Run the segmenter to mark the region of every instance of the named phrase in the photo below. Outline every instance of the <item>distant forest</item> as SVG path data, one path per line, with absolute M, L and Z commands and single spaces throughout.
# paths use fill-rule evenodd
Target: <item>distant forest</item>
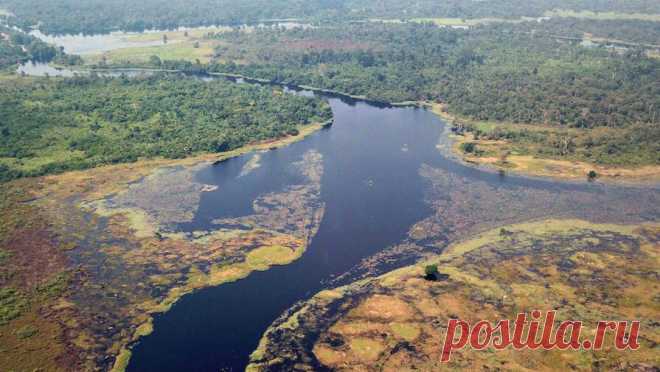
M 147 29 L 170 29 L 182 26 L 190 26 L 251 23 L 264 20 L 296 18 L 309 21 L 322 20 L 326 22 L 373 18 L 406 19 L 421 17 L 441 17 L 472 18 L 493 17 L 508 18 L 525 16 L 538 17 L 552 9 L 564 9 L 582 11 L 660 14 L 660 3 L 656 0 L 424 0 L 401 1 L 397 0 L 252 0 L 248 1 L 226 0 L 140 0 L 0 0 L 0 8 L 5 8 L 16 15 L 10 21 L 24 29 L 37 25 L 44 32 L 54 34 L 79 33 L 106 33 L 114 30 L 141 31 Z
M 427 24 L 406 23 L 401 24 L 363 23 L 331 28 L 284 30 L 263 30 L 251 33 L 234 32 L 215 35 L 223 42 L 216 53 L 223 62 L 209 66 L 212 71 L 241 74 L 273 81 L 331 89 L 383 102 L 434 101 L 446 104 L 450 112 L 472 120 L 532 124 L 575 129 L 586 135 L 573 140 L 571 152 L 561 155 L 582 154 L 580 159 L 612 164 L 659 164 L 660 158 L 660 60 L 647 57 L 644 51 L 636 48 L 620 49 L 597 46 L 582 46 L 579 41 L 567 40 L 553 36 L 563 24 L 505 23 L 477 27 L 470 30 L 454 30 Z M 523 139 L 544 142 L 553 147 L 551 138 L 538 136 Z M 500 139 L 510 135 L 512 140 L 524 140 L 517 134 L 500 133 Z
M 217 50 L 218 57 L 225 61 L 209 67 L 214 71 L 236 73 L 275 81 L 315 86 L 367 97 L 374 100 L 389 102 L 427 100 L 447 102 L 453 111 L 483 120 L 552 123 L 577 127 L 618 126 L 639 122 L 657 122 L 660 116 L 660 60 L 645 57 L 642 51 L 633 48 L 625 52 L 599 47 L 584 47 L 575 42 L 559 40 L 543 32 L 535 23 L 501 24 L 479 27 L 468 31 L 447 29 L 423 24 L 360 24 L 331 28 L 284 30 L 263 30 L 251 33 L 237 32 L 218 34 L 217 38 L 225 42 Z

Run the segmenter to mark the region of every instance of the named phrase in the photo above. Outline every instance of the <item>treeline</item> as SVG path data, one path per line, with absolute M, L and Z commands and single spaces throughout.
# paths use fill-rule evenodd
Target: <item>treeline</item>
M 342 1 L 324 0 L 252 0 L 248 1 L 226 0 L 182 0 L 178 1 L 164 0 L 88 0 L 84 1 L 74 0 L 0 0 L 0 6 L 9 9 L 16 16 L 11 20 L 24 30 L 38 24 L 40 30 L 48 34 L 107 33 L 115 30 L 140 31 L 151 29 L 172 29 L 184 26 L 189 27 L 207 25 L 237 25 L 267 20 L 289 18 L 306 18 L 327 10 L 331 12 L 334 6 Z
M 374 18 L 405 19 L 420 17 L 439 17 L 478 18 L 487 17 L 514 18 L 524 16 L 537 17 L 552 9 L 563 9 L 582 11 L 660 14 L 660 4 L 653 0 L 421 0 L 256 0 L 247 1 L 227 0 L 144 0 L 140 1 L 126 0 L 0 0 L 0 7 L 8 9 L 17 16 L 12 20 L 23 29 L 38 25 L 43 32 L 52 34 L 105 33 L 116 30 L 137 31 L 148 29 L 170 29 L 182 26 L 235 25 L 271 19 L 295 18 L 313 21 L 341 21 Z
M 250 33 L 234 32 L 215 36 L 226 42 L 218 50 L 218 57 L 229 62 L 210 66 L 213 71 L 236 73 L 281 82 L 315 86 L 367 97 L 379 101 L 404 101 L 433 100 L 447 103 L 452 111 L 478 119 L 531 123 L 557 124 L 578 127 L 617 126 L 640 122 L 644 123 L 657 122 L 660 116 L 660 61 L 648 58 L 639 50 L 631 50 L 622 54 L 606 48 L 585 48 L 578 44 L 521 29 L 520 25 L 504 24 L 480 27 L 467 31 L 439 28 L 431 25 L 405 24 L 359 24 L 345 27 L 291 30 L 263 30 Z
M 38 62 L 48 62 L 55 61 L 62 64 L 72 65 L 82 63 L 82 59 L 78 56 L 66 55 L 63 51 L 32 36 L 8 27 L 0 26 L 0 69 L 11 67 L 30 60 Z
M 565 159 L 583 161 L 605 165 L 628 166 L 636 166 L 652 164 L 660 164 L 660 127 L 659 123 L 645 124 L 635 124 L 619 128 L 602 127 L 585 130 L 574 130 L 563 128 L 534 129 L 505 125 L 485 130 L 479 125 L 458 121 L 455 125 L 454 130 L 460 133 L 471 132 L 476 140 L 485 140 L 506 141 L 513 144 L 513 150 L 520 155 L 530 155 L 546 158 Z M 463 151 L 479 156 L 480 146 L 473 142 L 468 142 L 463 145 Z
M 535 23 L 521 23 L 517 27 L 521 32 L 529 31 L 551 35 L 581 38 L 586 36 L 594 38 L 608 39 L 614 42 L 619 41 L 625 43 L 636 43 L 644 45 L 656 46 L 660 47 L 660 22 L 636 20 L 596 20 L 572 18 L 554 18 Z
M 331 118 L 330 107 L 322 100 L 285 94 L 272 88 L 241 85 L 223 81 L 206 82 L 188 77 L 166 75 L 140 78 L 118 78 L 80 77 L 68 79 L 41 79 L 29 82 L 14 79 L 0 82 L 0 180 L 54 173 L 106 164 L 135 161 L 140 158 L 156 157 L 179 158 L 198 153 L 228 151 L 249 143 L 297 133 L 297 127 L 302 124 L 325 121 Z
M 378 17 L 387 18 L 408 19 L 418 17 L 423 18 L 434 17 L 471 18 L 485 18 L 489 17 L 510 18 L 526 16 L 531 17 L 542 17 L 547 10 L 562 9 L 577 11 L 610 12 L 656 14 L 660 14 L 660 5 L 657 1 L 649 0 L 512 0 L 446 0 L 442 1 L 432 0 L 417 0 L 411 1 L 389 0 L 346 0 L 345 5 L 355 16 L 369 18 Z

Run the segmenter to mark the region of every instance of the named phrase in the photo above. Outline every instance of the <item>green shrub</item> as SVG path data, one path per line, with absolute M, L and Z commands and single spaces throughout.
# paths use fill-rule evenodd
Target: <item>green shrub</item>
M 16 331 L 16 335 L 21 339 L 24 339 L 29 338 L 37 334 L 38 333 L 38 329 L 30 325 L 27 325 L 22 327 Z
M 6 287 L 4 288 L 0 288 L 0 325 L 5 325 L 10 321 L 20 316 L 22 312 L 27 306 L 27 301 L 22 294 L 13 288 Z
M 467 143 L 465 143 L 461 144 L 461 150 L 465 153 L 476 153 L 477 151 L 477 146 L 475 143 L 469 142 Z
M 439 275 L 438 266 L 435 264 L 430 264 L 432 265 L 427 265 L 425 268 L 425 279 L 433 281 L 437 280 Z

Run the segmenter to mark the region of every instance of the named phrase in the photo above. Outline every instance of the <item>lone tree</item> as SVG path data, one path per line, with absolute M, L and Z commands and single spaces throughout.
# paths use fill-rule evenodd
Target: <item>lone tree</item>
M 158 67 L 161 67 L 162 63 L 161 59 L 157 56 L 156 55 L 152 55 L 151 57 L 150 55 L 149 61 L 150 65 Z
M 461 148 L 464 153 L 468 153 L 477 155 L 478 153 L 477 144 L 473 142 L 469 142 L 461 144 Z
M 598 174 L 593 170 L 591 170 L 588 174 L 587 176 L 589 181 L 591 181 L 595 180 L 598 176 Z
M 427 265 L 425 268 L 425 278 L 426 280 L 435 281 L 438 279 L 439 273 L 437 264 L 430 264 L 432 265 Z

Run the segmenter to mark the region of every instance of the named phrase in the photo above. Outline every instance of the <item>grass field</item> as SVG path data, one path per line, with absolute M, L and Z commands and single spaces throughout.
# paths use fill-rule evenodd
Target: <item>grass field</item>
M 201 41 L 196 49 L 193 42 L 170 42 L 167 44 L 156 46 L 136 47 L 119 49 L 100 54 L 85 56 L 84 60 L 88 64 L 97 64 L 105 57 L 107 64 L 136 63 L 144 63 L 148 62 L 151 56 L 157 56 L 162 60 L 184 60 L 194 62 L 198 59 L 202 63 L 208 63 L 213 55 L 215 43 L 211 41 Z
M 657 327 L 648 326 L 645 337 L 636 353 L 614 350 L 612 335 L 608 336 L 604 350 L 583 350 L 573 353 L 558 350 L 544 351 L 525 351 L 497 350 L 490 346 L 478 351 L 467 348 L 457 352 L 449 363 L 440 364 L 441 342 L 449 319 L 463 319 L 469 322 L 484 320 L 490 323 L 536 309 L 556 309 L 559 320 L 574 317 L 583 321 L 585 339 L 593 335 L 594 326 L 599 319 L 640 319 L 645 323 L 657 317 L 657 309 L 650 300 L 658 290 L 646 278 L 658 261 L 654 243 L 660 231 L 658 224 L 637 225 L 592 224 L 586 221 L 565 219 L 540 221 L 499 227 L 450 246 L 439 256 L 430 260 L 445 277 L 440 280 L 425 280 L 424 264 L 401 268 L 386 274 L 320 293 L 269 329 L 252 358 L 248 371 L 259 371 L 265 367 L 278 368 L 294 359 L 289 356 L 313 354 L 322 366 L 334 370 L 457 370 L 552 370 L 558 366 L 570 366 L 572 370 L 591 371 L 593 366 L 644 365 L 655 360 L 654 349 L 658 335 Z M 307 346 L 288 341 L 305 337 L 314 333 L 315 344 Z M 300 363 L 301 369 L 310 366 Z
M 86 64 L 98 64 L 104 57 L 108 64 L 139 64 L 148 62 L 151 56 L 157 56 L 162 60 L 183 60 L 193 62 L 198 60 L 202 63 L 208 63 L 213 55 L 214 48 L 218 42 L 206 37 L 211 33 L 225 32 L 232 29 L 228 27 L 208 27 L 183 30 L 160 32 L 148 32 L 126 36 L 124 41 L 139 44 L 144 42 L 145 46 L 135 46 L 113 50 L 102 53 L 88 55 L 84 57 Z M 161 41 L 167 37 L 167 42 L 160 45 L 152 45 L 156 42 Z
M 660 22 L 660 14 L 625 13 L 609 12 L 602 12 L 582 11 L 578 12 L 570 10 L 554 9 L 556 10 L 548 11 L 544 15 L 551 17 L 567 17 L 602 20 L 640 20 Z
M 132 42 L 146 42 L 162 40 L 164 35 L 167 35 L 169 42 L 189 41 L 193 39 L 201 39 L 210 33 L 225 32 L 231 30 L 231 27 L 203 27 L 187 30 L 182 30 L 159 32 L 148 32 L 132 35 L 127 37 L 126 40 Z
M 524 17 L 516 19 L 496 18 L 478 18 L 474 19 L 452 18 L 414 18 L 410 21 L 419 22 L 430 22 L 435 24 L 439 26 L 460 27 L 476 26 L 476 25 L 500 22 L 504 22 L 515 23 L 519 22 L 535 20 L 537 18 Z

